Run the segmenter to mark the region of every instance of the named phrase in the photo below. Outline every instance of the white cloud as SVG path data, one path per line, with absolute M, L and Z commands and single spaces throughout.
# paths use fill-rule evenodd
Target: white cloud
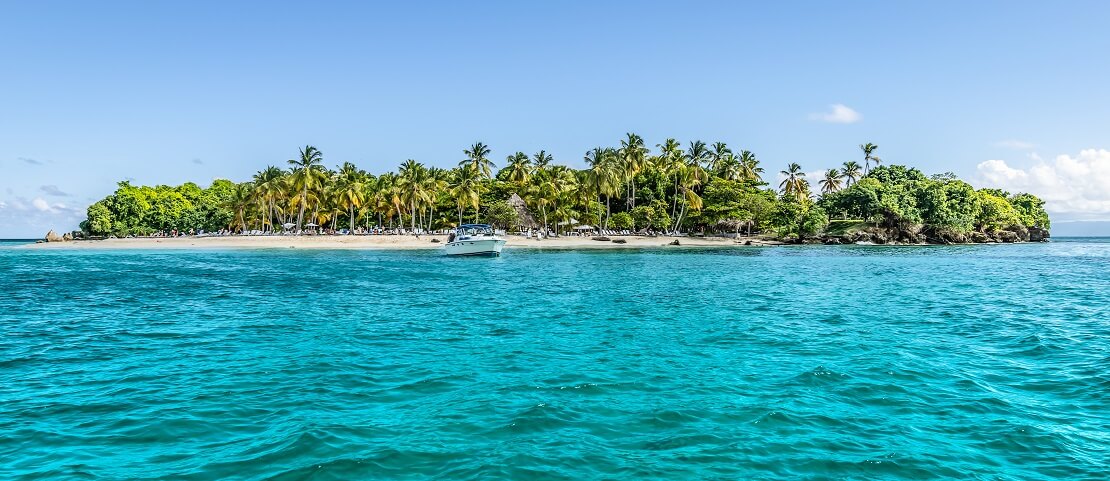
M 1027 192 L 1037 195 L 1046 201 L 1046 210 L 1055 214 L 1063 214 L 1067 217 L 1078 219 L 1110 219 L 1110 150 L 1100 149 L 1087 149 L 1081 151 L 1078 156 L 1060 155 L 1048 163 L 1035 156 L 1029 156 L 1038 162 L 1026 169 L 1012 167 L 1003 160 L 988 160 L 979 164 L 977 170 L 983 186 L 995 187 L 1014 192 Z
M 55 209 L 49 205 L 49 203 L 40 197 L 38 197 L 32 200 L 32 206 L 36 209 L 42 212 L 51 212 Z
M 996 142 L 994 145 L 997 147 L 1016 150 L 1031 150 L 1037 147 L 1032 143 L 1024 141 L 1012 139 Z
M 862 119 L 862 115 L 853 109 L 843 104 L 831 104 L 829 112 L 823 113 L 814 113 L 809 116 L 810 120 L 832 123 L 848 124 L 857 122 Z

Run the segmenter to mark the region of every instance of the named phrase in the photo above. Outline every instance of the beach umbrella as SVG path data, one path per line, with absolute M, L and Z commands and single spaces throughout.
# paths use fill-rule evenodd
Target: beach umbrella
M 566 221 L 560 222 L 556 225 L 562 226 L 578 224 L 578 220 L 574 218 L 570 218 L 570 219 Z
M 292 223 L 284 223 L 286 224 L 282 224 L 283 228 L 286 230 L 292 229 L 292 228 L 296 226 L 296 224 Z
M 304 225 L 306 226 L 304 227 L 317 227 L 318 225 L 314 223 L 309 223 Z
M 581 225 L 574 228 L 576 230 L 586 231 L 587 230 L 594 230 L 594 227 L 593 227 L 589 225 Z

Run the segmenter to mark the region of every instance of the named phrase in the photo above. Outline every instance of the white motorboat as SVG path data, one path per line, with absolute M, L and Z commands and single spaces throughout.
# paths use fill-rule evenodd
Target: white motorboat
M 495 235 L 491 227 L 484 224 L 463 224 L 450 234 L 444 247 L 446 255 L 499 256 L 506 240 Z

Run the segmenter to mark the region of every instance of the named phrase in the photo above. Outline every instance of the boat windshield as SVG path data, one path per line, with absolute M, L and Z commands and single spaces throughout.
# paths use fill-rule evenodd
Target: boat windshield
M 460 235 L 492 235 L 493 233 L 491 226 L 482 224 L 465 224 L 460 226 L 457 230 Z

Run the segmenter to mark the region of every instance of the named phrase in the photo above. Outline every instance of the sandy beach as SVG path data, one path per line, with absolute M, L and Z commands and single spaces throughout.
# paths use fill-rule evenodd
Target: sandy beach
M 447 235 L 426 236 L 388 235 L 354 236 L 244 236 L 153 238 L 127 238 L 40 243 L 24 246 L 31 249 L 126 249 L 281 248 L 335 249 L 440 249 L 446 241 Z M 506 237 L 507 241 L 506 248 L 585 249 L 654 248 L 666 246 L 670 248 L 693 247 L 745 247 L 745 242 L 751 240 L 751 246 L 775 245 L 775 242 L 757 238 L 683 237 L 661 236 L 654 237 L 636 236 L 617 236 L 610 239 L 624 239 L 626 244 L 593 240 L 588 237 L 567 236 L 540 240 L 511 235 Z M 679 246 L 670 246 L 674 240 L 679 240 Z

